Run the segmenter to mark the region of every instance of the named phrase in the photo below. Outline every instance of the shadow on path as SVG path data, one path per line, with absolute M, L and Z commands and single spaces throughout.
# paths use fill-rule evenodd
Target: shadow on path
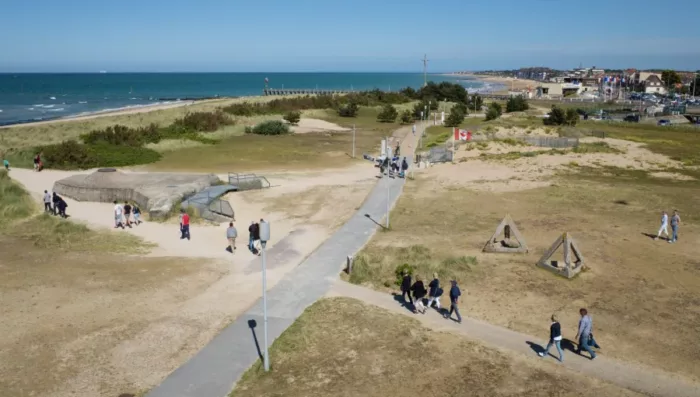
M 255 330 L 257 323 L 254 319 L 250 319 L 252 320 L 248 320 L 248 325 L 251 330 L 251 331 L 256 349 L 261 362 L 265 359 L 264 358 L 259 344 Z

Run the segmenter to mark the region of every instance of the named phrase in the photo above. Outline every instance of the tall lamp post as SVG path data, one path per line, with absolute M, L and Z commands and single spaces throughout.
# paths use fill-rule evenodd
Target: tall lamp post
M 268 372 L 270 364 L 269 362 L 268 341 L 268 327 L 267 304 L 266 277 L 266 244 L 270 239 L 270 223 L 262 220 L 259 225 L 260 241 L 261 239 L 262 275 L 263 301 L 264 333 L 264 355 L 263 359 L 265 372 Z

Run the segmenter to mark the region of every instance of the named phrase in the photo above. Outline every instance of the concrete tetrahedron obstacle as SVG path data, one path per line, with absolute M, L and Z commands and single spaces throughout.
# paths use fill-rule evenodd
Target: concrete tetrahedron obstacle
M 483 249 L 483 252 L 512 253 L 527 253 L 528 251 L 527 245 L 525 241 L 510 215 L 508 213 L 500 223 L 496 229 L 492 237 L 488 240 Z M 499 237 L 503 234 L 503 238 Z
M 568 278 L 572 278 L 581 271 L 584 266 L 584 259 L 574 239 L 570 234 L 566 232 L 559 236 L 553 244 L 537 263 L 538 266 L 541 267 Z M 564 262 L 563 266 L 555 261 L 548 262 L 551 257 L 557 250 L 563 244 Z

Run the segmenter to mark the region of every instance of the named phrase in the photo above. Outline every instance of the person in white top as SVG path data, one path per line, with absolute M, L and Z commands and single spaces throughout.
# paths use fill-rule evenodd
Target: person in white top
M 124 225 L 122 220 L 123 212 L 123 208 L 115 199 L 114 204 L 114 206 L 115 228 L 122 227 L 120 228 L 124 229 Z
M 43 200 L 45 207 L 45 212 L 52 213 L 53 213 L 52 206 L 51 208 L 52 199 L 52 195 L 46 190 L 45 189 Z
M 662 214 L 661 221 L 661 225 L 659 229 L 658 233 L 654 240 L 659 240 L 657 239 L 661 236 L 662 232 L 665 234 L 667 240 L 669 239 L 668 226 L 668 215 L 666 211 L 663 211 Z

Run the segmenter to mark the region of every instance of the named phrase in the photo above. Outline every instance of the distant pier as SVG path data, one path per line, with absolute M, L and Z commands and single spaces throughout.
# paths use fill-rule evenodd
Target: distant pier
M 345 94 L 350 93 L 355 91 L 347 90 L 340 90 L 318 89 L 282 89 L 267 88 L 263 89 L 263 96 L 279 96 L 302 95 L 330 95 Z

